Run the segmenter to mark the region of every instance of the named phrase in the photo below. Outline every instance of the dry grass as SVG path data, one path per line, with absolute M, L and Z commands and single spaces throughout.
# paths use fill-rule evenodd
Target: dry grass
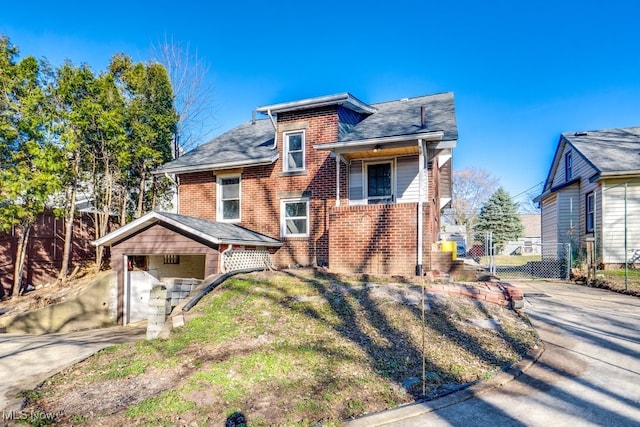
M 63 425 L 220 425 L 232 414 L 241 411 L 252 426 L 271 425 L 336 425 L 345 419 L 383 410 L 407 402 L 448 392 L 464 384 L 487 378 L 516 360 L 534 344 L 537 335 L 528 323 L 510 310 L 459 297 L 426 294 L 423 320 L 421 288 L 407 283 L 376 284 L 354 278 L 329 275 L 312 270 L 292 270 L 283 272 L 245 275 L 228 281 L 194 308 L 200 315 L 166 339 L 112 347 L 52 378 L 34 393 L 30 410 L 65 414 L 56 421 Z

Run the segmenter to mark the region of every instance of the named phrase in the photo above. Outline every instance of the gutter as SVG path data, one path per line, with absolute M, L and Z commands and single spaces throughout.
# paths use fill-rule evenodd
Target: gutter
M 345 148 L 352 148 L 380 144 L 386 144 L 398 142 L 405 142 L 413 140 L 433 142 L 440 142 L 444 145 L 451 145 L 442 140 L 444 136 L 444 131 L 434 131 L 419 134 L 407 135 L 401 135 L 388 137 L 364 139 L 365 140 L 348 141 L 320 144 L 313 145 L 316 150 L 333 150 Z M 451 147 L 440 147 L 443 148 L 455 148 L 455 141 L 453 141 Z
M 276 161 L 279 157 L 278 153 L 276 153 L 270 157 L 266 157 L 250 161 L 242 160 L 223 163 L 213 163 L 196 166 L 184 166 L 172 168 L 162 169 L 151 171 L 152 175 L 158 175 L 166 173 L 172 173 L 176 174 L 188 172 L 195 172 L 212 171 L 246 166 L 247 167 L 269 165 Z

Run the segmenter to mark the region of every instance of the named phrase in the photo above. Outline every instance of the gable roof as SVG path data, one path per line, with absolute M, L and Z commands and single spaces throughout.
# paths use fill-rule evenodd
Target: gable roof
M 586 178 L 595 181 L 601 178 L 612 177 L 620 177 L 640 174 L 640 127 L 631 127 L 627 128 L 616 128 L 592 131 L 562 133 L 555 151 L 554 157 L 543 188 L 543 193 L 534 200 L 539 201 L 547 195 L 557 190 L 579 182 L 580 176 L 555 188 L 551 187 L 557 170 L 562 164 L 562 155 L 567 144 L 588 163 L 595 171 L 594 175 Z
M 595 131 L 568 133 L 563 133 L 561 137 L 577 150 L 596 170 L 600 176 L 611 175 L 627 175 L 640 173 L 640 127 L 631 127 L 629 128 L 618 128 Z
M 133 235 L 155 224 L 167 225 L 182 233 L 196 237 L 213 244 L 229 244 L 276 247 L 281 246 L 281 242 L 277 240 L 234 224 L 210 221 L 189 216 L 172 213 L 153 211 L 145 215 L 93 242 L 94 246 L 110 246 L 128 238 Z
M 326 96 L 259 107 L 256 111 L 272 114 L 333 105 L 362 114 L 364 119 L 340 133 L 339 141 L 323 141 L 322 148 L 332 150 L 332 144 L 341 145 L 356 145 L 360 142 L 380 140 L 429 138 L 435 140 L 456 141 L 458 136 L 453 97 L 453 92 L 442 93 L 368 105 L 347 93 Z M 278 159 L 278 151 L 274 141 L 274 129 L 270 119 L 262 119 L 247 122 L 226 132 L 177 159 L 157 168 L 153 174 L 191 172 L 270 164 Z M 425 111 L 425 125 L 421 124 L 421 106 Z

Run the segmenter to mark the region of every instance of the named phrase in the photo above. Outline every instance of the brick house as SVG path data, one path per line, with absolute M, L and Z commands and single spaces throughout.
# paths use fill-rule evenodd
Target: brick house
M 256 111 L 266 116 L 240 125 L 159 168 L 155 173 L 175 176 L 178 190 L 178 213 L 171 219 L 188 223 L 195 218 L 211 223 L 220 223 L 255 233 L 255 242 L 246 241 L 243 248 L 268 248 L 275 266 L 326 266 L 332 271 L 413 276 L 434 269 L 446 269 L 448 260 L 432 250 L 440 227 L 440 210 L 449 203 L 451 196 L 452 153 L 458 138 L 453 93 L 444 93 L 373 104 L 365 103 L 347 93 L 258 107 Z M 126 225 L 117 237 L 108 236 L 97 243 L 112 247 L 112 261 L 121 255 L 117 248 L 124 240 L 152 226 L 167 226 L 162 217 L 155 214 L 150 223 L 141 217 L 136 225 Z M 234 245 L 220 236 L 214 250 L 220 253 Z M 184 234 L 181 225 L 168 225 L 172 231 Z

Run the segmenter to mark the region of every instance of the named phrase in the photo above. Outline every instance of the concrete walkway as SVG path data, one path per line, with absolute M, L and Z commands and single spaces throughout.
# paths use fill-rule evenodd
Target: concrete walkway
M 15 396 L 21 391 L 32 389 L 47 378 L 73 364 L 85 359 L 103 348 L 116 344 L 145 339 L 146 329 L 145 323 L 136 325 L 115 327 L 67 333 L 60 333 L 41 335 L 0 334 L 0 408 L 7 412 L 20 410 L 22 399 Z
M 562 283 L 532 282 L 515 282 L 525 293 L 525 311 L 538 331 L 544 346 L 544 351 L 533 352 L 533 358 L 540 357 L 535 364 L 530 360 L 521 362 L 522 373 L 516 370 L 493 380 L 436 401 L 410 405 L 359 419 L 347 424 L 351 427 L 384 425 L 389 426 L 584 426 L 600 425 L 615 426 L 640 426 L 640 298 L 623 295 L 603 290 Z

